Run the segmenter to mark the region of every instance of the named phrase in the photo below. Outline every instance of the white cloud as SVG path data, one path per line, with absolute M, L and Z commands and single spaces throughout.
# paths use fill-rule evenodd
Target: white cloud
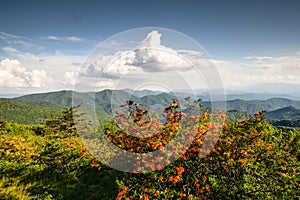
M 105 76 L 112 77 L 110 76 L 118 77 L 129 73 L 142 72 L 155 72 L 180 71 L 187 71 L 191 69 L 192 65 L 185 60 L 192 59 L 200 61 L 198 56 L 203 54 L 202 53 L 188 50 L 176 50 L 169 47 L 163 45 L 161 41 L 161 34 L 156 31 L 152 31 L 138 44 L 134 50 L 122 51 L 118 51 L 113 55 L 109 55 L 99 56 L 100 58 L 93 63 L 87 63 L 86 68 L 85 75 L 98 76 L 104 72 Z
M 84 88 L 84 90 L 90 89 L 88 90 L 93 90 L 96 88 L 94 87 L 103 88 L 112 87 L 114 85 L 114 81 L 112 79 L 108 78 L 91 77 L 81 76 L 77 76 L 76 83 L 76 89 Z
M 215 64 L 222 77 L 223 83 L 228 87 L 233 87 L 238 86 L 234 83 L 238 82 L 242 86 L 261 83 L 266 83 L 283 82 L 287 83 L 300 84 L 300 53 L 296 53 L 292 55 L 274 57 L 266 56 L 254 56 L 242 57 L 245 59 L 239 62 L 235 61 L 214 61 Z
M 37 69 L 25 73 L 25 76 L 27 76 L 28 86 L 33 87 L 42 88 L 40 87 L 45 87 L 48 82 L 53 80 L 52 79 L 44 70 L 35 70 Z
M 75 83 L 71 80 L 66 80 L 66 75 L 63 73 L 72 71 L 75 72 L 80 70 L 82 60 L 87 56 L 83 55 L 72 55 L 64 54 L 58 51 L 53 54 L 35 54 L 27 52 L 20 51 L 16 49 L 8 47 L 4 47 L 4 51 L 8 53 L 7 57 L 11 59 L 8 60 L 17 60 L 19 64 L 17 65 L 23 68 L 30 73 L 19 74 L 16 76 L 5 76 L 7 77 L 2 79 L 4 72 L 2 68 L 1 69 L 2 76 L 1 85 L 0 91 L 7 91 L 16 86 L 21 87 L 33 87 L 36 89 L 31 89 L 30 92 L 37 91 L 38 88 L 44 89 L 46 92 L 48 88 L 49 89 L 54 90 L 67 89 Z M 9 83 L 10 89 L 5 89 L 5 82 Z M 44 79 L 39 81 L 38 77 L 42 77 Z M 17 80 L 18 81 L 14 82 L 15 78 Z M 43 84 L 44 81 L 48 84 Z M 17 79 L 19 76 L 21 79 Z M 49 81 L 46 80 L 49 78 Z
M 55 36 L 51 35 L 48 36 L 44 38 L 50 40 L 60 40 L 62 39 Z
M 26 67 L 21 66 L 21 63 L 17 60 L 5 59 L 0 62 L 0 87 L 9 87 L 7 88 L 14 87 L 18 88 L 29 87 L 33 87 L 37 88 L 44 87 L 49 82 L 51 82 L 52 78 L 43 70 L 39 70 L 35 69 L 30 71 L 25 68 Z
M 170 71 L 174 70 L 185 71 L 191 69 L 192 65 L 190 63 L 186 62 L 182 55 L 179 54 L 176 50 L 166 46 L 162 45 L 161 38 L 162 35 L 156 31 L 151 31 L 144 40 L 142 40 L 135 50 L 135 59 L 130 60 L 133 65 L 141 67 L 143 71 L 150 72 Z
M 47 40 L 62 41 L 76 42 L 80 42 L 86 39 L 74 36 L 60 37 L 52 35 L 47 35 L 49 36 L 43 37 L 40 39 Z
M 85 39 L 78 37 L 72 36 L 70 37 L 66 37 L 65 39 L 72 42 L 79 42 Z
M 7 43 L 11 45 L 11 44 L 15 44 L 20 45 L 26 47 L 38 47 L 36 46 L 38 45 L 34 44 L 34 40 L 31 39 L 23 36 L 16 35 L 3 32 L 0 32 L 0 39 Z
M 27 37 L 15 35 L 13 34 L 2 32 L 0 32 L 0 38 L 3 39 L 13 39 L 11 38 L 16 39 L 18 39 L 31 40 L 27 38 Z
M 103 48 L 111 49 L 113 48 L 117 49 L 122 46 L 123 43 L 120 42 L 115 40 L 110 40 L 108 41 L 107 41 L 100 46 Z
M 7 47 L 3 47 L 2 49 L 4 52 L 11 53 L 17 53 L 18 52 L 17 49 L 14 48 L 9 46 L 5 46 Z
M 63 82 L 64 84 L 68 84 L 74 86 L 76 83 L 77 74 L 79 73 L 75 72 L 65 72 L 63 76 Z

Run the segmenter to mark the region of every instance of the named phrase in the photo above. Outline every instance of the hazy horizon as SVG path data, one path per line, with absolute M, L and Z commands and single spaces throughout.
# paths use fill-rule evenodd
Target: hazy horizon
M 252 85 L 250 88 L 249 86 L 244 88 L 246 90 L 235 89 L 231 89 L 225 90 L 225 95 L 228 100 L 236 99 L 249 100 L 257 100 L 273 98 L 279 98 L 277 97 L 295 100 L 300 100 L 300 85 L 292 84 L 282 84 L 278 83 L 274 86 L 278 88 L 275 90 L 265 87 L 269 85 L 272 86 L 272 84 L 263 84 L 265 85 L 260 84 Z M 122 90 L 130 93 L 147 91 L 154 92 L 159 92 L 174 93 L 174 92 L 190 94 L 200 95 L 204 95 L 209 96 L 209 90 L 201 88 L 196 89 L 193 91 L 183 90 L 173 91 L 169 91 L 155 90 L 146 88 L 137 90 L 133 90 L 129 88 L 120 88 L 117 90 Z M 77 91 L 73 89 L 50 90 L 48 91 L 37 92 L 21 93 L 23 92 L 15 93 L 0 93 L 0 98 L 13 98 L 22 96 L 26 95 L 46 93 L 65 91 L 70 91 L 83 92 L 81 91 Z M 106 87 L 98 90 L 83 91 L 86 92 L 99 92 L 107 89 Z M 259 87 L 263 87 L 259 90 L 257 88 Z

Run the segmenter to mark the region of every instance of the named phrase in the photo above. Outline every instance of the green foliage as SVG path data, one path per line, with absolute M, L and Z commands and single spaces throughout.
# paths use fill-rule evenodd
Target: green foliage
M 5 124 L 0 131 L 0 199 L 125 199 L 248 199 L 297 199 L 300 195 L 299 189 L 300 185 L 300 130 L 294 129 L 278 129 L 273 127 L 265 121 L 258 112 L 255 116 L 231 121 L 227 120 L 222 127 L 210 122 L 211 114 L 204 112 L 198 117 L 192 117 L 188 120 L 199 122 L 195 130 L 196 135 L 191 145 L 179 159 L 166 167 L 150 173 L 124 173 L 108 168 L 97 161 L 95 157 L 89 153 L 76 134 L 65 134 L 68 132 L 73 133 L 75 108 L 65 108 L 59 116 L 51 119 L 57 129 L 50 129 L 42 125 L 23 125 L 11 122 L 0 121 Z M 172 139 L 180 126 L 179 122 L 170 120 L 164 124 L 159 134 L 146 142 L 129 136 L 124 133 L 113 123 L 101 124 L 102 129 L 117 146 L 131 152 L 148 152 L 160 148 Z M 159 164 L 162 160 L 158 160 L 148 163 L 149 168 Z M 222 130 L 221 135 L 216 137 L 218 130 Z M 216 118 L 222 118 L 227 116 L 220 114 Z M 155 129 L 155 120 L 151 120 L 152 125 Z M 205 147 L 210 147 L 212 151 L 207 151 Z M 167 117 L 176 117 L 174 113 Z M 57 137 L 57 135 L 64 135 L 64 137 Z M 207 139 L 208 134 L 213 137 Z M 202 158 L 198 155 L 207 155 Z M 217 144 L 212 146 L 214 140 Z M 137 128 L 130 125 L 131 129 Z
M 19 184 L 18 180 L 6 178 L 4 176 L 1 180 L 0 178 L 0 199 L 11 200 L 31 200 L 32 198 L 27 192 L 26 190 L 28 189 L 29 185 L 24 186 Z
M 5 133 L 0 135 L 0 178 L 3 179 L 0 185 L 0 191 L 1 199 L 94 199 L 113 199 L 117 194 L 118 189 L 115 181 L 122 173 L 109 169 L 97 162 L 93 156 L 88 152 L 81 142 L 80 138 L 74 136 L 66 137 L 56 137 L 52 134 L 42 135 L 36 135 L 32 132 L 31 135 L 24 136 L 24 134 L 17 135 L 4 129 Z M 18 125 L 20 132 L 28 129 L 28 127 L 23 125 Z
M 65 106 L 70 107 L 72 104 L 72 96 L 73 92 L 72 91 L 68 91 L 64 90 L 63 91 L 49 92 L 45 93 L 31 94 L 15 98 L 15 100 L 21 101 L 27 104 L 32 105 L 32 104 L 36 105 L 37 101 L 38 103 L 39 101 L 41 106 L 50 107 L 63 107 Z
M 243 120 L 248 118 L 249 116 L 249 114 L 247 112 L 238 110 L 231 110 L 227 111 L 228 121 L 233 122 L 235 122 L 239 120 Z
M 80 105 L 76 106 L 68 107 L 63 108 L 61 115 L 54 117 L 47 118 L 45 124 L 47 129 L 52 131 L 55 132 L 59 131 L 60 132 L 65 132 L 71 135 L 76 135 L 76 129 L 75 125 L 74 118 L 75 117 L 79 118 L 85 114 L 83 113 L 77 113 L 77 109 Z
M 34 135 L 44 135 L 49 133 L 49 131 L 47 131 L 43 125 L 26 125 L 18 124 L 14 122 L 6 122 L 4 128 L 0 130 L 0 134 L 13 135 L 17 136 L 20 135 L 26 137 Z
M 29 105 L 22 101 L 17 101 L 6 99 L 0 99 L 0 112 L 2 117 L 7 121 L 11 121 L 22 124 L 26 124 L 30 125 L 37 124 L 43 124 L 46 118 L 51 116 L 52 115 L 56 115 L 58 114 L 60 109 L 51 107 L 43 107 L 36 105 Z
M 6 125 L 6 124 L 5 120 L 1 117 L 0 118 L 0 131 L 5 129 Z

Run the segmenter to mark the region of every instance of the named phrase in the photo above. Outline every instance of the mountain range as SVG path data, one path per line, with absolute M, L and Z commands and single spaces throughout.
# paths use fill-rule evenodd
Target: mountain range
M 84 93 L 69 91 L 62 91 L 42 93 L 25 95 L 18 97 L 7 99 L 0 99 L 1 106 L 0 109 L 0 116 L 1 116 L 8 120 L 15 120 L 17 115 L 26 115 L 20 111 L 25 110 L 31 110 L 32 120 L 36 117 L 40 118 L 49 116 L 55 114 L 63 107 L 67 107 L 72 106 L 72 103 L 77 104 L 84 102 L 95 103 L 95 108 L 107 113 L 110 114 L 114 113 L 114 108 L 126 103 L 126 101 L 131 100 L 137 102 L 142 107 L 161 109 L 169 105 L 173 99 L 178 99 L 184 106 L 185 102 L 184 98 L 189 94 L 185 92 L 177 93 L 169 93 L 147 90 L 135 92 L 128 90 L 110 90 L 106 89 L 95 93 L 90 92 Z M 264 100 L 246 100 L 238 99 L 223 101 L 203 101 L 201 102 L 204 107 L 210 108 L 213 104 L 215 109 L 222 109 L 225 102 L 227 107 L 226 111 L 243 111 L 249 114 L 252 114 L 258 111 L 266 110 L 267 111 L 266 115 L 267 119 L 273 122 L 277 122 L 281 120 L 300 120 L 300 101 L 283 98 L 271 98 Z M 23 119 L 16 122 L 25 123 L 29 122 Z M 47 113 L 43 115 L 38 113 Z M 34 123 L 39 120 L 34 120 Z M 44 112 L 45 109 L 48 112 Z

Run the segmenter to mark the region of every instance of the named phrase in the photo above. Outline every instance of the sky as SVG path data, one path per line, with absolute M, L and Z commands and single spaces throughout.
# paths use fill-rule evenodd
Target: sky
M 131 87 L 140 89 L 147 86 L 159 89 L 175 89 L 170 86 L 177 85 L 179 79 L 184 80 L 178 89 L 192 88 L 207 86 L 207 80 L 218 81 L 219 76 L 225 89 L 237 89 L 256 84 L 265 83 L 279 83 L 300 84 L 300 1 L 280 1 L 274 0 L 252 1 L 206 1 L 202 0 L 178 1 L 138 0 L 116 1 L 59 1 L 55 0 L 33 1 L 2 0 L 0 8 L 0 93 L 28 93 L 43 92 L 67 89 L 74 89 L 74 87 L 105 88 Z M 184 59 L 190 60 L 198 65 L 206 78 L 196 76 L 191 67 L 186 64 Z M 210 67 L 217 69 L 218 77 L 213 78 L 204 71 Z M 127 31 L 143 27 L 157 27 L 141 31 Z M 188 43 L 192 41 L 199 44 L 201 48 L 193 48 Z M 210 59 L 209 66 L 203 63 L 203 55 Z M 181 33 L 187 36 L 181 40 L 175 39 L 182 36 Z M 115 61 L 107 67 L 109 59 Z M 202 82 L 198 86 L 197 81 Z

